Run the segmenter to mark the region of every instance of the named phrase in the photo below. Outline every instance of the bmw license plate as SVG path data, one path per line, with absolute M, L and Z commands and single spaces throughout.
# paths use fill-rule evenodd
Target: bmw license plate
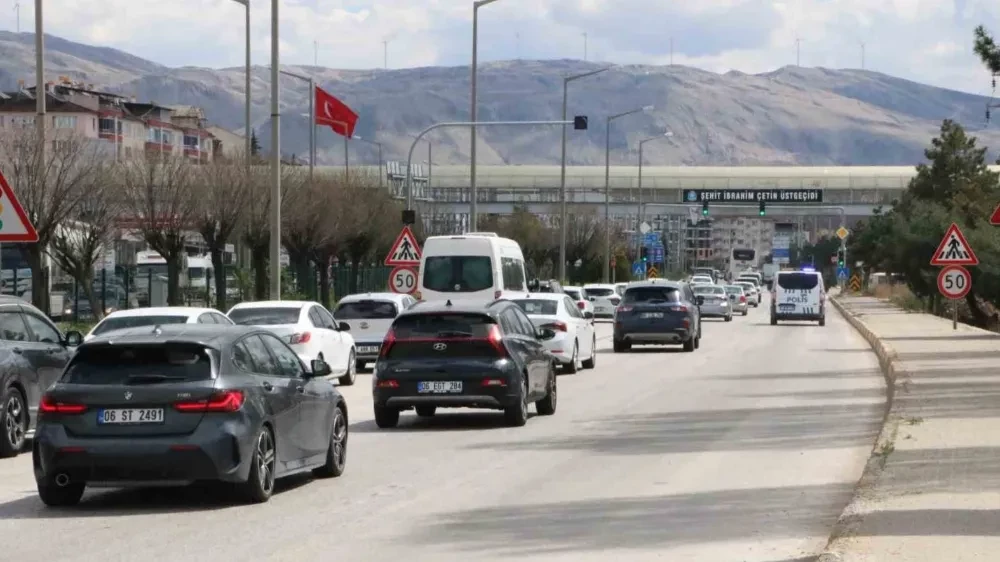
M 379 352 L 380 346 L 358 346 L 358 353 L 365 354 L 375 354 Z
M 664 313 L 660 312 L 647 312 L 641 314 L 641 318 L 648 319 L 658 318 L 662 318 L 664 317 Z
M 100 425 L 113 424 L 156 424 L 164 422 L 164 410 L 161 408 L 134 408 L 130 409 L 102 409 L 97 411 L 97 423 Z
M 462 393 L 463 385 L 461 381 L 432 381 L 430 382 L 419 382 L 417 387 L 418 393 Z
M 793 304 L 780 304 L 778 307 L 780 311 L 785 312 L 791 312 L 795 310 L 795 305 Z

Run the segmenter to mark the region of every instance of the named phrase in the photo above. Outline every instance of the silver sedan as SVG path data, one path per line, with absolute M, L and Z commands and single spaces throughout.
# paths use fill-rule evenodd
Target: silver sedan
M 723 286 L 719 285 L 694 285 L 692 288 L 696 296 L 701 298 L 699 304 L 699 309 L 702 317 L 719 317 L 724 318 L 727 322 L 732 321 L 733 311 Z
M 730 301 L 734 314 L 740 314 L 743 316 L 747 316 L 749 306 L 748 299 L 744 291 L 744 288 L 738 285 L 726 285 L 725 288 L 726 293 Z

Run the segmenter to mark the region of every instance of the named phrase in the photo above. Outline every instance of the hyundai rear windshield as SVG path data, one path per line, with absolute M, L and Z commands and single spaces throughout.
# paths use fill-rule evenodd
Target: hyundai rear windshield
M 122 316 L 124 317 L 107 318 L 94 329 L 93 334 L 95 336 L 118 330 L 141 327 L 174 324 L 185 324 L 188 320 L 188 316 Z
M 777 276 L 778 286 L 786 290 L 812 290 L 816 288 L 819 282 L 819 275 L 814 273 L 782 273 Z
M 393 333 L 397 339 L 423 339 L 468 337 L 473 338 L 485 338 L 494 323 L 492 319 L 486 315 L 470 313 L 430 313 L 409 315 L 398 318 L 393 325 Z
M 129 385 L 165 383 L 205 380 L 213 378 L 209 351 L 202 346 L 193 344 L 116 345 L 92 345 L 79 348 L 61 379 L 63 383 L 101 385 Z
M 438 292 L 474 292 L 487 290 L 493 287 L 493 270 L 491 258 L 487 256 L 434 256 L 425 258 L 424 269 L 423 287 L 428 290 Z
M 228 316 L 235 324 L 247 326 L 260 326 L 275 325 L 298 324 L 301 310 L 300 308 L 279 307 L 271 308 L 254 308 L 241 308 L 230 311 Z
M 550 300 L 539 300 L 526 299 L 512 301 L 516 304 L 528 315 L 557 315 L 559 302 Z
M 629 288 L 626 292 L 623 298 L 623 303 L 628 304 L 664 302 L 680 302 L 680 293 L 679 289 L 670 287 L 643 287 L 641 288 Z
M 395 318 L 398 312 L 396 304 L 392 302 L 386 301 L 363 300 L 345 303 L 340 304 L 333 315 L 339 320 L 382 319 L 391 319 Z

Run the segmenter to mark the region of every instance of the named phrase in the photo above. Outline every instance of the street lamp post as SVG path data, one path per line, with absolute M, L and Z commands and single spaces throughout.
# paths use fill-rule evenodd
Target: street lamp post
M 674 135 L 670 130 L 661 135 L 644 139 L 639 142 L 638 185 L 638 216 L 636 226 L 636 232 L 641 234 L 641 226 L 643 219 L 643 202 L 642 198 L 643 180 L 643 148 L 646 143 L 671 137 Z M 638 244 L 639 249 L 642 245 L 642 240 L 639 234 L 637 234 Z M 640 248 L 639 252 L 642 253 Z
M 310 123 L 309 150 L 309 180 L 311 186 L 313 184 L 316 155 L 316 122 L 315 99 L 315 82 L 313 78 L 298 74 L 289 71 L 281 70 L 279 73 L 307 82 L 309 86 L 309 98 L 308 111 Z
M 610 130 L 612 122 L 620 118 L 630 115 L 642 112 L 648 112 L 652 110 L 654 106 L 651 105 L 621 113 L 609 116 L 607 119 L 606 136 L 606 163 L 605 206 L 605 247 L 603 271 L 603 283 L 610 283 L 610 278 L 611 243 L 610 222 Z
M 498 0 L 478 0 L 473 3 L 473 29 L 471 75 L 471 99 L 470 122 L 473 124 L 471 128 L 470 161 L 470 230 L 475 232 L 477 225 L 477 187 L 476 183 L 477 137 L 477 130 L 475 124 L 477 120 L 477 75 L 478 53 L 478 10 L 482 7 L 497 1 Z
M 384 186 L 382 170 L 383 166 L 383 147 L 382 143 L 376 141 L 368 140 L 358 136 L 354 136 L 353 139 L 361 141 L 376 146 L 378 150 L 379 172 L 379 187 L 381 188 Z
M 566 282 L 566 254 L 568 231 L 568 219 L 566 187 L 567 130 L 565 124 L 562 128 L 561 157 L 560 192 L 561 209 L 560 214 L 561 225 L 560 230 L 559 267 L 559 276 L 560 282 Z M 612 67 L 606 67 L 600 69 L 564 78 L 562 110 L 562 120 L 567 121 L 568 101 L 568 86 L 570 82 L 595 75 L 610 69 Z
M 279 34 L 279 0 L 271 0 L 271 146 L 270 165 L 272 190 L 271 195 L 271 216 L 269 253 L 270 291 L 272 300 L 281 300 L 281 277 L 280 260 L 281 238 L 281 174 L 279 86 L 280 53 Z
M 248 171 L 250 166 L 250 155 L 252 150 L 251 139 L 251 31 L 250 8 L 249 0 L 233 0 L 245 7 L 245 148 L 246 164 Z

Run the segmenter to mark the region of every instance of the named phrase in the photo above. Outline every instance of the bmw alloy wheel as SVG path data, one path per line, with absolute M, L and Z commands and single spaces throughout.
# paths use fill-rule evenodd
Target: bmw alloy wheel
M 27 423 L 26 409 L 19 392 L 15 391 L 9 397 L 6 404 L 4 404 L 3 419 L 4 433 L 9 445 L 17 451 L 23 446 L 25 437 L 25 431 Z
M 273 438 L 270 432 L 265 430 L 260 433 L 257 442 L 257 473 L 261 490 L 269 495 L 273 490 L 275 479 L 275 451 Z

